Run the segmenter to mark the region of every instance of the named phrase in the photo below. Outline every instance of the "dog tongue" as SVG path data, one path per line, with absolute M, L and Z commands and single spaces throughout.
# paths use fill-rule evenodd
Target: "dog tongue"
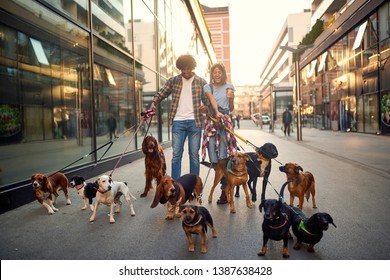
M 154 150 L 151 148 L 148 150 L 150 153 L 153 153 Z

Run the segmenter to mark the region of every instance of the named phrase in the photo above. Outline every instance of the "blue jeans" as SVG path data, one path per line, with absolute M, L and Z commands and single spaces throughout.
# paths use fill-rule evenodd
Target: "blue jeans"
M 196 127 L 195 120 L 185 120 L 183 121 L 173 121 L 172 130 L 172 143 L 173 155 L 171 165 L 172 174 L 171 175 L 174 180 L 175 180 L 181 176 L 181 167 L 182 157 L 184 149 L 184 144 L 188 136 L 188 148 L 190 168 L 190 173 L 194 174 L 199 175 L 200 167 L 199 152 L 201 140 L 202 127 Z

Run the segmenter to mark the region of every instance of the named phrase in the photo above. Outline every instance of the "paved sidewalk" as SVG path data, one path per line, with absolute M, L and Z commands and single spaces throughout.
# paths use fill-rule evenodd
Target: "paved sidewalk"
M 140 198 L 145 183 L 143 159 L 139 159 L 116 169 L 113 175 L 115 180 L 128 182 L 131 191 L 137 199 L 134 204 L 136 216 L 131 218 L 129 209 L 124 204 L 121 215 L 115 215 L 116 223 L 109 225 L 106 207 L 100 207 L 95 222 L 89 225 L 90 210 L 81 211 L 82 202 L 73 189 L 70 190 L 72 205 L 67 206 L 61 193 L 58 202 L 59 213 L 49 216 L 44 208 L 35 201 L 0 215 L 0 223 L 2 227 L 0 238 L 0 259 L 35 260 L 195 260 L 281 260 L 282 242 L 271 242 L 266 257 L 258 257 L 257 253 L 262 243 L 261 223 L 263 218 L 258 209 L 259 201 L 253 203 L 251 210 L 246 207 L 243 192 L 240 198 L 235 198 L 237 214 L 229 214 L 228 205 L 219 205 L 215 203 L 220 193 L 219 186 L 216 190 L 212 203 L 208 203 L 207 199 L 214 175 L 212 170 L 207 178 L 208 168 L 202 166 L 200 175 L 204 182 L 204 205 L 212 214 L 218 234 L 218 239 L 207 237 L 208 254 L 202 254 L 197 250 L 193 253 L 188 253 L 186 239 L 178 219 L 171 221 L 165 221 L 166 208 L 160 205 L 153 209 L 149 208 L 155 194 L 155 189 L 145 198 Z M 277 198 L 274 189 L 279 191 L 280 187 L 286 180 L 285 174 L 278 170 L 279 165 L 290 161 L 297 162 L 305 169 L 313 172 L 316 182 L 316 197 L 318 209 L 313 209 L 309 201 L 304 203 L 304 211 L 307 216 L 319 211 L 331 213 L 337 228 L 330 227 L 320 243 L 316 245 L 316 253 L 308 254 L 305 249 L 298 251 L 292 249 L 292 242 L 289 243 L 291 260 L 361 260 L 390 259 L 390 221 L 388 217 L 390 210 L 390 168 L 388 162 L 390 147 L 390 137 L 353 133 L 334 132 L 307 128 L 303 128 L 303 141 L 297 141 L 295 132 L 290 137 L 284 136 L 279 127 L 271 134 L 265 126 L 262 131 L 250 121 L 241 121 L 241 128 L 235 132 L 258 147 L 267 142 L 275 143 L 280 155 L 272 162 L 272 170 L 265 198 Z M 164 149 L 168 165 L 168 175 L 171 169 L 172 148 Z M 185 150 L 182 167 L 182 175 L 188 172 L 188 155 Z M 253 151 L 252 147 L 240 141 L 240 146 L 246 151 Z M 259 181 L 258 190 L 262 187 Z M 88 178 L 90 182 L 96 178 Z

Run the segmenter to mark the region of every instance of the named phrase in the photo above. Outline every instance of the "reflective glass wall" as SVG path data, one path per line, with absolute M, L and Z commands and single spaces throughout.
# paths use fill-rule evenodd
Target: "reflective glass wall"
M 0 6 L 0 190 L 5 189 L 20 182 L 26 182 L 33 173 L 48 173 L 91 165 L 100 160 L 119 158 L 127 144 L 131 142 L 127 149 L 126 154 L 139 150 L 147 126 L 143 124 L 134 140 L 130 139 L 140 122 L 140 112 L 148 108 L 155 93 L 170 76 L 179 74 L 174 65 L 178 56 L 186 52 L 194 55 L 198 63 L 197 75 L 205 77 L 212 63 L 201 45 L 194 23 L 184 1 L 158 0 L 71 0 L 67 1 L 47 0 L 1 0 Z M 171 101 L 164 100 L 158 110 L 158 114 L 152 118 L 149 131 L 163 142 L 170 142 L 170 129 L 168 125 L 168 113 Z M 114 127 L 115 133 L 110 133 L 110 127 Z

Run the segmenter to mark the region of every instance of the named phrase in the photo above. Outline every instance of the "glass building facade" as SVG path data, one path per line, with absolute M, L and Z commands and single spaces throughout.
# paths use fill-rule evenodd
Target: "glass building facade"
M 99 168 L 92 168 L 98 163 L 106 171 L 113 167 L 123 153 L 127 159 L 140 156 L 140 148 L 147 124 L 142 127 L 133 140 L 134 132 L 141 120 L 139 114 L 149 106 L 153 96 L 161 85 L 170 77 L 179 73 L 174 64 L 179 54 L 190 53 L 196 58 L 198 65 L 194 72 L 205 78 L 215 58 L 204 23 L 199 20 L 200 10 L 198 1 L 154 0 L 1 0 L 0 5 L 0 183 L 1 211 L 23 204 L 23 197 L 32 195 L 29 180 L 31 174 L 61 171 L 70 174 L 74 170 L 83 170 L 91 176 L 99 172 Z M 171 103 L 169 99 L 161 103 L 156 115 L 150 122 L 149 132 L 158 135 L 159 142 L 170 145 L 170 128 L 168 124 L 168 111 Z M 111 146 L 107 122 L 111 114 L 116 120 L 118 138 Z M 17 190 L 29 188 L 23 196 Z
M 324 48 L 321 53 L 309 53 L 301 70 L 303 121 L 304 125 L 325 129 L 348 131 L 376 134 L 390 134 L 390 64 L 387 63 L 390 56 L 390 1 L 369 1 L 363 4 L 356 13 L 352 15 L 341 25 L 336 27 L 332 34 L 324 34 L 331 38 L 336 38 L 333 42 Z M 323 37 L 316 41 L 316 46 L 327 42 L 322 41 Z

